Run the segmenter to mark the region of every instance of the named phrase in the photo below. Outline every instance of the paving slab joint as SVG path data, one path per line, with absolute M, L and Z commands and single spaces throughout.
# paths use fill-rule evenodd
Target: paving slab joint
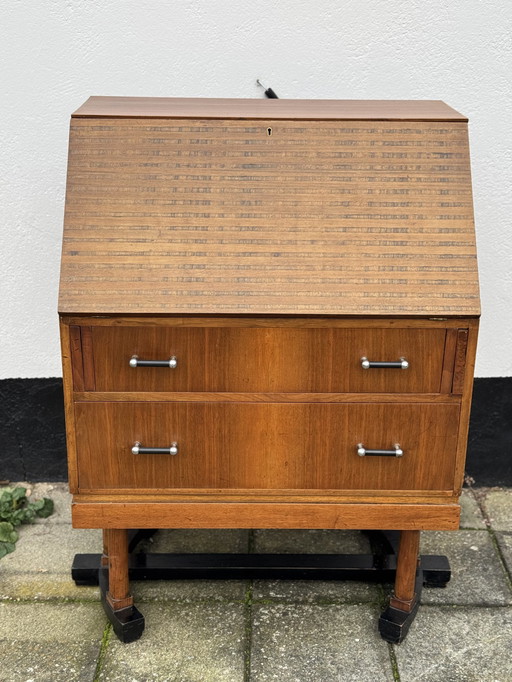
M 47 604 L 51 605 L 74 604 L 88 605 L 93 604 L 98 604 L 100 600 L 99 597 L 84 598 L 60 596 L 40 597 L 36 596 L 32 597 L 4 596 L 0 596 L 0 603 L 34 604 L 43 605 Z
M 398 663 L 396 658 L 394 646 L 399 646 L 388 642 L 388 648 L 394 682 L 400 682 L 400 676 L 398 667 Z
M 472 483 L 472 479 L 470 479 L 466 476 L 465 482 L 466 482 L 469 491 L 479 508 L 482 514 L 485 523 L 488 528 L 490 528 L 492 524 L 486 505 L 486 499 L 489 489 L 480 487 L 478 488 L 473 487 Z
M 489 534 L 494 547 L 497 554 L 509 589 L 512 593 L 512 575 L 508 567 L 502 550 L 498 541 L 494 530 L 489 527 Z
M 104 630 L 99 653 L 95 670 L 94 675 L 93 682 L 99 682 L 101 673 L 109 644 L 112 630 L 112 627 L 110 623 L 108 623 Z
M 253 581 L 250 580 L 246 591 L 245 598 L 245 634 L 244 657 L 244 673 L 243 682 L 250 682 L 251 666 L 252 636 L 252 621 L 253 615 L 252 611 L 253 599 Z

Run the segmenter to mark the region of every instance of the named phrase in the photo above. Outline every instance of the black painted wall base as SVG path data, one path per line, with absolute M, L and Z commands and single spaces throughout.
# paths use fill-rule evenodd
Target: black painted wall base
M 62 386 L 62 380 L 55 378 L 44 379 L 0 379 L 0 440 L 2 447 L 0 470 L 0 480 L 21 481 L 66 481 L 67 475 Z M 476 486 L 512 486 L 512 459 L 509 455 L 512 449 L 512 377 L 500 378 L 476 378 L 475 383 L 469 437 L 466 473 L 474 479 Z

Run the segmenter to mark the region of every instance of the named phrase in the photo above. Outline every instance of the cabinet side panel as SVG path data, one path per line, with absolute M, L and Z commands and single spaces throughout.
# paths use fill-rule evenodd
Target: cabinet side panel
M 468 329 L 464 377 L 459 427 L 457 452 L 455 474 L 455 486 L 454 490 L 459 496 L 460 494 L 463 482 L 466 456 L 467 444 L 471 406 L 474 372 L 476 354 L 478 331 L 478 319 Z
M 72 354 L 70 332 L 70 327 L 62 317 L 60 323 L 60 331 L 63 373 L 64 406 L 65 414 L 68 467 L 69 485 L 70 492 L 74 493 L 78 492 L 78 477 L 76 447 L 76 441 L 74 417 L 73 394 L 73 375 Z
M 84 372 L 82 352 L 81 330 L 79 326 L 73 325 L 68 325 L 69 333 L 70 346 L 73 386 L 76 391 L 86 390 L 86 387 L 84 383 Z

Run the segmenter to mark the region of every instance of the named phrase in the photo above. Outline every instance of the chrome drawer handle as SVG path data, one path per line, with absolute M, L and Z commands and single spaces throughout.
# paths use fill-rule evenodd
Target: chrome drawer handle
M 146 454 L 163 454 L 178 455 L 178 443 L 176 442 L 171 443 L 171 446 L 166 448 L 154 447 L 143 447 L 139 442 L 135 442 L 134 446 L 132 447 L 131 451 L 133 455 Z
M 172 356 L 167 360 L 143 360 L 139 359 L 137 355 L 133 355 L 129 362 L 130 367 L 134 368 L 139 367 L 167 367 L 173 369 L 177 368 L 177 360 L 176 356 Z
M 361 359 L 361 367 L 366 370 L 373 368 L 389 368 L 402 369 L 404 370 L 409 368 L 409 363 L 406 359 L 402 357 L 397 361 L 385 362 L 387 361 L 371 361 L 367 359 L 369 358 L 363 356 Z
M 393 450 L 386 450 L 368 449 L 364 447 L 362 443 L 360 443 L 356 446 L 357 448 L 357 454 L 362 457 L 367 456 L 386 456 L 403 457 L 403 451 L 399 444 L 395 444 Z

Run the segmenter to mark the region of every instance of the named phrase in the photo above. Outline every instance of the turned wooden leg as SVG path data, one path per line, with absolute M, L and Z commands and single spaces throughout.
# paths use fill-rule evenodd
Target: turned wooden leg
M 129 607 L 133 605 L 133 598 L 130 594 L 129 589 L 128 558 L 128 531 L 124 529 L 107 529 L 103 531 L 104 545 L 104 552 L 106 551 L 108 559 L 108 591 L 106 595 L 106 599 L 111 608 L 116 611 Z
M 416 597 L 415 590 L 416 576 L 419 560 L 419 553 L 420 531 L 412 531 L 401 531 L 399 548 L 397 562 L 394 593 L 390 600 L 390 606 L 408 612 L 412 611 Z

